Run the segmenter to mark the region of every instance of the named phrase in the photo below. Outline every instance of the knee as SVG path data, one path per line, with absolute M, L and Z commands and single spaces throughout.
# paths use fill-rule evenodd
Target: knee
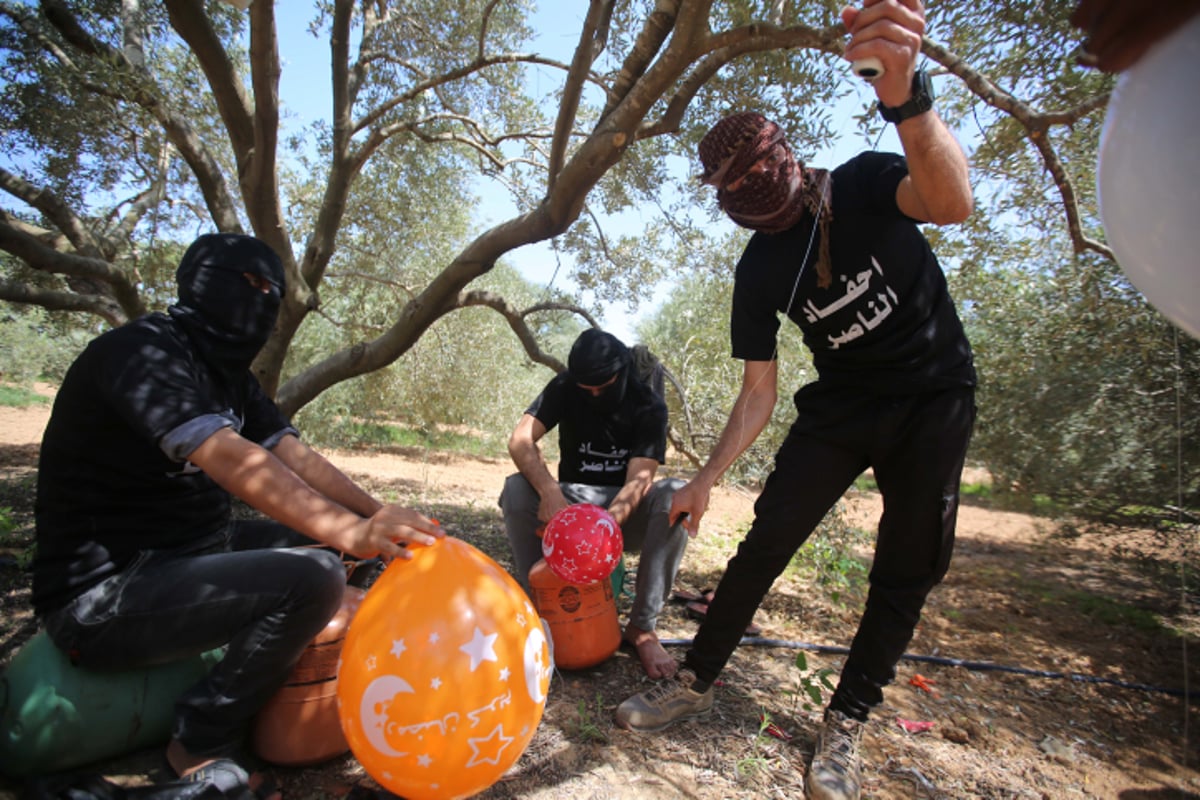
M 303 567 L 296 572 L 296 585 L 301 587 L 307 603 L 331 618 L 337 611 L 341 604 L 346 583 L 346 568 L 338 554 L 324 550 L 313 549 L 298 551 L 303 554 Z
M 668 514 L 674 494 L 686 484 L 684 480 L 677 478 L 667 478 L 655 482 L 651 487 L 645 499 L 649 511 L 653 514 Z
M 515 473 L 506 478 L 499 500 L 500 507 L 507 514 L 537 513 L 540 498 L 525 477 L 519 473 Z

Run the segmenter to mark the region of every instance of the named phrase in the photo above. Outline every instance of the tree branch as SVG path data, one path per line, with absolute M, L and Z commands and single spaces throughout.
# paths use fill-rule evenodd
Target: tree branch
M 38 288 L 0 278 L 0 300 L 37 306 L 54 311 L 84 312 L 94 314 L 102 318 L 113 327 L 118 327 L 126 322 L 128 318 L 112 298 L 101 295 L 84 295 L 75 293 Z
M 246 94 L 239 76 L 206 14 L 202 0 L 164 0 L 172 27 L 195 55 L 205 75 L 230 139 L 240 174 L 244 174 L 252 157 L 255 140 L 253 105 Z M 260 2 L 256 7 L 269 4 Z
M 99 259 L 111 258 L 113 254 L 104 252 L 99 242 L 88 227 L 55 193 L 44 187 L 39 187 L 0 167 L 0 188 L 39 211 L 58 228 L 76 250 L 82 254 Z
M 588 13 L 583 24 L 580 35 L 562 92 L 550 152 L 547 179 L 547 195 L 552 192 L 564 159 L 574 125 L 583 88 L 593 63 L 603 49 L 608 20 L 611 16 L 613 0 L 590 0 Z
M 93 296 L 106 299 L 111 303 L 115 302 L 124 313 L 126 319 L 145 314 L 145 308 L 135 286 L 122 271 L 101 257 L 90 257 L 58 250 L 39 237 L 20 227 L 12 225 L 5 219 L 0 225 L 0 249 L 20 258 L 31 268 L 39 271 L 100 284 L 112 291 L 114 297 L 106 298 L 102 293 L 92 292 L 84 293 L 79 296 Z
M 926 37 L 923 41 L 922 50 L 950 72 L 960 78 L 969 90 L 986 104 L 1009 115 L 1025 128 L 1028 138 L 1038 152 L 1061 197 L 1070 237 L 1076 254 L 1091 250 L 1115 261 L 1115 255 L 1107 245 L 1087 237 L 1083 232 L 1074 183 L 1064 169 L 1059 156 L 1049 137 L 1049 129 L 1054 125 L 1069 125 L 1102 107 L 1108 98 L 1108 93 L 1092 98 L 1070 109 L 1041 113 L 998 86 L 956 54 Z

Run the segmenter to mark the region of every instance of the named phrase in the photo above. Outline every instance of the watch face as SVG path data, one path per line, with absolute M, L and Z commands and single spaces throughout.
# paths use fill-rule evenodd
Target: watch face
M 920 95 L 923 102 L 931 103 L 935 97 L 931 77 L 927 71 L 921 70 L 916 73 L 916 77 L 914 81 L 914 88 L 913 99 L 917 99 Z

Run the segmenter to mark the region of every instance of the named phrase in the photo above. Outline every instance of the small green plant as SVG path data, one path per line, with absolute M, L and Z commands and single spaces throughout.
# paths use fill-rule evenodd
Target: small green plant
M 856 554 L 856 550 L 869 544 L 871 539 L 865 532 L 850 525 L 845 517 L 845 505 L 840 501 L 824 518 L 805 544 L 798 551 L 789 568 L 809 577 L 828 592 L 833 603 L 840 603 L 843 593 L 854 593 L 865 583 L 867 568 L 861 558 Z
M 22 570 L 27 570 L 32 563 L 35 551 L 35 546 L 25 538 L 15 534 L 16 526 L 11 507 L 0 507 L 0 548 L 15 550 L 18 567 Z
M 769 760 L 763 753 L 762 746 L 767 735 L 767 729 L 772 725 L 772 719 L 766 710 L 760 708 L 759 726 L 754 738 L 751 743 L 751 754 L 742 757 L 735 763 L 738 776 L 747 777 L 767 771 L 769 767 Z
M 801 651 L 797 653 L 794 663 L 797 669 L 797 687 L 793 690 L 786 690 L 785 694 L 792 695 L 797 705 L 808 711 L 824 706 L 823 691 L 833 691 L 835 687 L 830 679 L 834 672 L 831 668 L 823 668 L 810 670 L 805 653 Z
M 599 742 L 607 745 L 610 740 L 608 735 L 596 721 L 596 716 L 602 716 L 604 705 L 602 696 L 598 692 L 595 699 L 595 712 L 585 699 L 580 699 L 577 704 L 577 717 L 574 727 L 574 733 L 583 740 L 589 742 Z

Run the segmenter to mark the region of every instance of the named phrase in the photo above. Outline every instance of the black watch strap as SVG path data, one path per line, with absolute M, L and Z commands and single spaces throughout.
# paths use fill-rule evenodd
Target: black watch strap
M 880 103 L 878 107 L 880 115 L 885 121 L 896 124 L 930 110 L 933 106 L 934 94 L 931 80 L 928 72 L 924 70 L 919 70 L 914 73 L 911 90 L 911 97 L 902 105 L 895 107 L 890 107 Z

